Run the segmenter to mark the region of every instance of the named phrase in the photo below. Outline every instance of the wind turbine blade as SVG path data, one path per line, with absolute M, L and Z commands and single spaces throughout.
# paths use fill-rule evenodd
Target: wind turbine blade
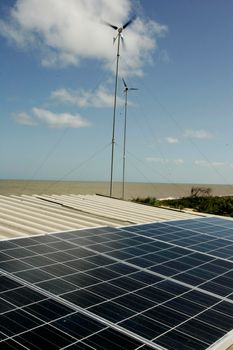
M 136 16 L 133 16 L 130 20 L 125 23 L 122 28 L 124 29 L 132 23 L 136 18 Z
M 109 23 L 104 21 L 103 23 L 108 26 L 114 29 L 115 30 L 119 29 L 118 28 L 118 27 Z
M 126 48 L 125 43 L 125 41 L 123 37 L 122 36 L 121 34 L 121 39 L 122 47 L 125 49 Z
M 140 90 L 137 88 L 131 88 L 128 90 Z
M 126 89 L 127 87 L 127 85 L 124 79 L 122 78 L 123 83 L 125 87 Z

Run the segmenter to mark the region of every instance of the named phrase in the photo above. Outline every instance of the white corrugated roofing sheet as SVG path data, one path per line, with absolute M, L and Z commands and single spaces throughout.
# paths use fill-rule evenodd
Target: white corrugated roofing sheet
M 9 196 L 0 195 L 0 238 L 6 238 L 43 233 L 48 233 L 73 229 L 77 229 L 101 226 L 122 226 L 132 224 L 136 224 L 167 220 L 184 219 L 192 218 L 194 214 L 185 213 L 167 209 L 151 207 L 131 202 L 101 196 L 93 195 L 35 195 L 31 196 L 27 195 L 17 196 L 13 195 Z

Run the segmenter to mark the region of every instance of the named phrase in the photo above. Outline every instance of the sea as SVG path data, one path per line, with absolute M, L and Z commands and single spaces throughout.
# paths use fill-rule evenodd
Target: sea
M 56 194 L 97 194 L 105 196 L 109 196 L 110 188 L 109 182 L 104 182 L 64 181 L 38 180 L 0 180 L 0 195 L 22 195 L 45 194 L 49 195 Z M 127 182 L 125 185 L 125 199 L 130 200 L 134 199 L 138 197 L 143 198 L 150 196 L 158 199 L 173 198 L 178 198 L 187 196 L 190 194 L 192 187 L 207 187 L 212 189 L 211 194 L 220 196 L 229 195 L 233 195 L 233 185 L 211 184 L 198 184 L 176 183 L 157 183 Z M 122 198 L 122 183 L 118 182 L 114 182 L 112 196 L 116 198 Z

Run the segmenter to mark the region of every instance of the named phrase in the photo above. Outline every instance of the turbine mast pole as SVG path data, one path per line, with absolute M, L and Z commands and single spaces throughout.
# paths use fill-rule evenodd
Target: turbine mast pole
M 122 199 L 124 199 L 125 189 L 125 170 L 126 152 L 126 137 L 127 119 L 127 106 L 128 92 L 128 88 L 126 85 L 125 90 L 125 110 L 124 127 L 124 138 L 123 155 L 123 172 L 122 189 Z
M 113 183 L 113 175 L 114 161 L 114 157 L 115 139 L 115 129 L 116 111 L 116 107 L 117 93 L 118 75 L 119 61 L 120 53 L 119 55 L 120 47 L 120 40 L 121 36 L 122 28 L 120 28 L 118 29 L 117 42 L 117 56 L 116 67 L 115 86 L 114 101 L 113 120 L 112 139 L 112 145 L 111 164 L 111 168 L 110 187 L 110 197 L 112 197 Z

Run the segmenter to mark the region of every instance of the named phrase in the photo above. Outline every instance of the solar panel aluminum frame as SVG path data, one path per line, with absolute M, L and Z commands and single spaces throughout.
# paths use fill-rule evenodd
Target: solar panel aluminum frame
M 207 350 L 227 350 L 232 344 L 233 346 L 233 330 L 231 330 L 221 338 L 218 340 L 216 342 L 206 349 Z

